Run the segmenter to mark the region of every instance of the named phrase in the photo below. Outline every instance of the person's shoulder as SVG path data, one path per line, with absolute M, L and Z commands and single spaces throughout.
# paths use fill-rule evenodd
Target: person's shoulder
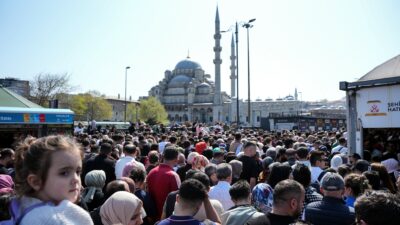
M 260 214 L 262 215 L 258 215 L 253 217 L 248 221 L 247 221 L 246 225 L 269 225 L 271 224 L 269 219 L 268 218 L 266 214 Z
M 311 209 L 318 208 L 321 206 L 322 200 L 321 198 L 321 200 L 312 202 L 306 205 L 305 210 Z
M 30 211 L 22 220 L 20 224 L 22 225 L 27 224 L 86 224 L 90 225 L 94 223 L 93 222 L 88 212 L 71 202 L 66 200 L 64 200 L 56 206 L 52 205 L 44 205 L 36 208 Z M 48 213 L 42 213 L 46 211 Z
M 167 225 L 172 224 L 170 220 L 168 218 L 163 220 L 162 220 L 155 224 L 158 225 Z

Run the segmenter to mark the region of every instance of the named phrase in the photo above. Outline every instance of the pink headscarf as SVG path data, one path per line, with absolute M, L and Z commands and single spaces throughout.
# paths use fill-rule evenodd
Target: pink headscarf
M 112 225 L 117 224 L 128 225 L 132 218 L 140 207 L 141 217 L 144 218 L 146 214 L 142 206 L 143 205 L 142 201 L 133 194 L 125 191 L 118 191 L 108 198 L 105 203 L 101 206 L 100 211 L 101 220 L 104 225 Z
M 14 183 L 11 176 L 2 174 L 0 174 L 0 194 L 12 193 L 13 191 Z
M 131 172 L 134 168 L 138 167 L 138 164 L 134 161 L 130 161 L 132 162 L 128 162 L 125 166 L 122 173 L 122 177 L 129 177 Z
M 193 160 L 192 167 L 192 169 L 199 170 L 204 172 L 204 168 L 209 164 L 209 161 L 205 156 L 201 155 L 196 155 Z

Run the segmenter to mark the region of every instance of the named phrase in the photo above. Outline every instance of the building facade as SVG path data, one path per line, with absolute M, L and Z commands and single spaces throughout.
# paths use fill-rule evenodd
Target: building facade
M 120 96 L 116 97 L 107 97 L 103 98 L 112 106 L 112 116 L 110 120 L 110 121 L 119 122 L 124 122 L 125 118 L 125 100 L 120 98 Z M 136 118 L 132 118 L 132 114 L 128 112 L 127 111 L 127 116 L 126 118 L 127 122 L 132 121 L 130 122 L 134 122 L 138 120 L 137 116 L 134 117 Z M 139 101 L 132 101 L 130 97 L 127 101 L 127 105 L 132 104 L 136 105 L 136 109 L 138 109 L 139 105 Z M 133 114 L 138 115 L 138 111 Z
M 14 78 L 0 78 L 0 85 L 26 98 L 29 98 L 30 94 L 30 90 L 29 81 L 25 80 L 21 80 Z

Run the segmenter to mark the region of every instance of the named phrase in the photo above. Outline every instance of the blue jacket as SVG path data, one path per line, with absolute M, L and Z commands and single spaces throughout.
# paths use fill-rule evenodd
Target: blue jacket
M 314 202 L 307 205 L 305 209 L 305 220 L 312 223 L 314 225 L 349 225 L 355 223 L 355 215 L 354 208 L 346 205 L 344 200 L 332 197 L 325 197 L 320 201 Z

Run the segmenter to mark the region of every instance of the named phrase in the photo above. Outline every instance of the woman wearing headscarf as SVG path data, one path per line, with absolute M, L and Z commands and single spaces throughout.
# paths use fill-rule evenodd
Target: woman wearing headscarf
M 128 192 L 120 191 L 115 193 L 109 198 L 106 201 L 101 207 L 100 212 L 101 220 L 104 225 L 112 225 L 116 224 L 127 225 L 139 225 L 143 223 L 143 219 L 146 215 L 146 214 L 142 206 L 142 201 L 133 194 Z
M 98 207 L 102 205 L 105 200 L 104 198 L 104 194 L 102 190 L 105 184 L 106 176 L 105 172 L 102 170 L 92 170 L 92 171 L 86 174 L 85 179 L 86 188 L 84 190 L 82 196 L 82 200 L 87 206 L 89 211 L 91 211 Z
M 12 194 L 14 191 L 14 183 L 11 176 L 3 174 L 0 174 L 0 195 L 8 194 Z

